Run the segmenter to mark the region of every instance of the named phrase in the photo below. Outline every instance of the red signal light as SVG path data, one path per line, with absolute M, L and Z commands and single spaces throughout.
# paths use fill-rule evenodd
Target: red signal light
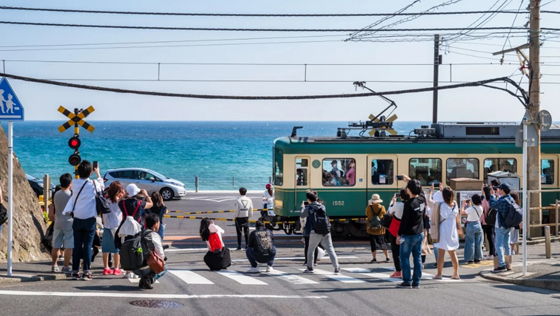
M 68 142 L 69 147 L 75 150 L 78 150 L 79 146 L 80 148 L 81 143 L 80 139 L 76 136 L 75 136 L 71 138 L 70 138 Z

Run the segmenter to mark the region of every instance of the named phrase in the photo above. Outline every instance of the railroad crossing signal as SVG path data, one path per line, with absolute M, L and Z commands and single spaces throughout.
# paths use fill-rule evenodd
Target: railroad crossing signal
M 71 149 L 74 149 L 74 153 L 70 156 L 68 160 L 71 165 L 75 167 L 76 178 L 78 177 L 77 170 L 79 163 L 80 165 L 81 159 L 79 149 L 81 142 L 79 138 L 79 126 L 83 127 L 90 132 L 92 132 L 96 129 L 91 125 L 83 120 L 83 119 L 96 110 L 91 106 L 84 110 L 74 109 L 74 114 L 62 106 L 60 106 L 58 111 L 69 118 L 69 121 L 60 126 L 58 129 L 61 133 L 65 131 L 73 125 L 75 129 L 74 131 L 74 135 L 69 139 L 68 144 Z
M 77 124 L 83 127 L 90 132 L 92 132 L 96 129 L 88 123 L 83 120 L 83 119 L 96 110 L 92 107 L 94 106 L 89 106 L 86 110 L 76 111 L 77 109 L 74 111 L 78 113 L 76 114 L 71 112 L 62 106 L 60 106 L 58 111 L 69 118 L 70 120 L 64 124 L 59 127 L 58 129 L 61 133 L 65 131 L 73 125 Z
M 398 133 L 393 129 L 392 128 L 392 123 L 399 117 L 395 114 L 394 114 L 390 117 L 386 119 L 382 116 L 377 117 L 372 114 L 370 114 L 369 118 L 372 122 L 376 123 L 385 122 L 389 122 L 391 127 L 382 126 L 380 129 L 389 133 L 392 135 L 397 135 Z M 371 136 L 375 136 L 374 135 L 378 130 L 379 129 L 374 129 L 369 132 L 370 137 Z

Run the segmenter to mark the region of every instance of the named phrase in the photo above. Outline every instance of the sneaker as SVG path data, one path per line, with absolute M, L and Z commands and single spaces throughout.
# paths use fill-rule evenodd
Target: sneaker
M 91 281 L 92 279 L 92 274 L 89 272 L 84 272 L 82 276 L 81 280 L 86 281 Z
M 271 266 L 267 266 L 266 272 L 270 272 L 274 271 L 274 268 Z
M 304 273 L 314 273 L 314 270 L 313 269 L 308 267 L 307 269 L 302 272 Z
M 318 263 L 316 262 L 312 265 L 314 266 L 318 266 Z
M 390 277 L 393 278 L 402 278 L 402 272 L 395 271 Z
M 376 258 L 375 258 L 371 260 L 370 263 L 377 263 L 377 262 Z
M 507 268 L 504 266 L 500 267 L 499 267 L 491 271 L 494 273 L 504 272 L 507 271 Z
M 63 267 L 61 270 L 62 273 L 68 274 L 72 273 L 72 269 L 69 265 L 68 267 Z
M 51 271 L 54 273 L 59 273 L 60 271 L 59 267 L 57 266 L 52 266 Z
M 412 285 L 412 289 L 420 289 L 419 286 L 420 285 Z
M 339 275 L 340 273 L 340 269 L 335 269 L 334 272 L 335 275 Z
M 79 272 L 72 272 L 72 280 L 77 280 L 81 279 L 82 276 L 81 275 Z
M 249 273 L 260 273 L 260 269 L 259 271 L 258 267 L 252 267 L 246 272 Z
M 109 268 L 104 268 L 103 273 L 103 275 L 108 275 L 113 274 L 111 269 Z
M 117 268 L 118 269 L 113 269 L 112 274 L 115 275 L 123 275 L 123 274 L 122 270 Z
M 151 278 L 145 276 L 141 278 L 139 282 L 139 288 L 144 289 L 153 289 L 153 285 L 151 281 Z
M 390 263 L 392 261 L 388 258 L 386 258 L 385 262 L 388 263 Z
M 411 285 L 409 283 L 403 282 L 399 284 L 398 283 L 397 288 L 411 288 Z

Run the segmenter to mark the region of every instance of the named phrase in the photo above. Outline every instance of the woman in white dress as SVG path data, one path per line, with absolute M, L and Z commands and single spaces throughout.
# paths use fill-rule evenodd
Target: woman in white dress
M 433 245 L 438 251 L 437 270 L 437 274 L 433 279 L 442 279 L 442 273 L 445 257 L 445 252 L 447 251 L 451 259 L 454 271 L 452 279 L 460 279 L 458 272 L 458 258 L 455 250 L 459 248 L 459 238 L 456 223 L 456 219 L 459 213 L 459 208 L 457 204 L 454 200 L 454 194 L 452 188 L 444 188 L 436 201 L 432 200 L 432 195 L 430 192 L 428 199 L 432 212 L 439 210 L 439 241 Z

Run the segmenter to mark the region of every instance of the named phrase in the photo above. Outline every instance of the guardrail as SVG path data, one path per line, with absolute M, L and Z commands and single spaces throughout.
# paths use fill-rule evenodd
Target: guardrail
M 555 225 L 555 235 L 560 237 L 559 226 L 559 207 L 560 201 L 556 198 L 555 204 L 550 206 L 532 207 L 528 207 L 527 217 L 528 227 L 526 235 L 529 240 L 531 237 L 531 232 L 530 228 L 542 228 L 548 226 Z M 534 210 L 544 210 L 555 211 L 555 221 L 551 223 L 550 213 L 549 216 L 549 223 L 533 223 L 531 220 L 531 212 L 529 212 Z M 527 198 L 527 205 L 531 206 L 531 193 L 549 193 L 560 192 L 560 189 L 555 189 L 551 190 L 532 190 L 528 191 Z M 538 220 L 542 222 L 542 218 Z

